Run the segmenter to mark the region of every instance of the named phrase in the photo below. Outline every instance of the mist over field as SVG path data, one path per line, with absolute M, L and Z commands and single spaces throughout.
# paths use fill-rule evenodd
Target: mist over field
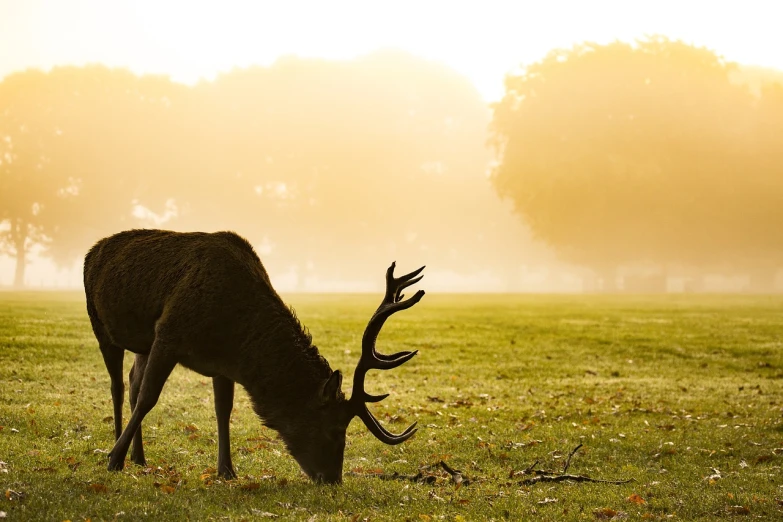
M 0 288 L 80 288 L 83 253 L 98 239 L 123 229 L 156 227 L 182 231 L 234 230 L 254 245 L 278 289 L 291 292 L 362 292 L 379 290 L 388 262 L 428 266 L 431 289 L 438 292 L 773 292 L 782 291 L 783 154 L 779 145 L 783 129 L 783 74 L 725 43 L 726 49 L 747 62 L 725 59 L 722 50 L 663 35 L 616 39 L 618 29 L 596 23 L 602 37 L 594 41 L 574 32 L 568 45 L 555 43 L 519 63 L 504 46 L 475 43 L 487 60 L 485 70 L 463 53 L 438 56 L 413 32 L 409 42 L 345 56 L 325 45 L 323 56 L 290 51 L 252 61 L 226 28 L 225 53 L 211 61 L 214 75 L 169 55 L 171 74 L 160 72 L 140 34 L 138 47 L 121 48 L 119 41 L 108 37 L 105 58 L 67 62 L 42 31 L 33 7 L 11 13 L 18 24 L 6 26 L 6 39 L 21 46 L 19 54 L 0 63 Z M 175 46 L 190 41 L 194 57 L 208 54 L 175 26 L 151 25 L 148 29 Z M 50 60 L 30 53 L 27 66 L 20 66 L 25 50 L 19 31 L 26 27 L 37 35 Z M 213 15 L 243 27 L 234 10 L 251 8 L 235 2 Z M 135 31 L 143 12 L 123 14 L 128 31 Z M 541 31 L 534 47 L 528 39 L 519 49 L 538 48 L 549 38 Z M 206 12 L 194 8 L 193 18 L 207 24 Z M 95 20 L 109 14 L 95 4 Z M 700 39 L 719 42 L 705 32 Z

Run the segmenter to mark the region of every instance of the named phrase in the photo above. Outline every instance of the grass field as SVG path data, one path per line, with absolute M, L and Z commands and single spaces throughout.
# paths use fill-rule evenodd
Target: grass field
M 421 354 L 399 369 L 368 374 L 368 392 L 391 392 L 390 398 L 372 408 L 378 418 L 394 432 L 416 419 L 421 430 L 407 443 L 393 447 L 382 444 L 356 419 L 349 428 L 342 486 L 318 486 L 308 481 L 272 431 L 264 428 L 254 416 L 243 391 L 238 391 L 232 423 L 232 450 L 239 479 L 225 483 L 214 475 L 217 452 L 211 380 L 177 367 L 144 425 L 148 469 L 127 463 L 123 473 L 106 472 L 107 454 L 113 443 L 109 380 L 87 319 L 82 296 L 76 293 L 0 293 L 0 511 L 7 520 L 406 520 L 555 520 L 650 519 L 706 520 L 722 517 L 781 519 L 783 505 L 783 297 L 721 296 L 485 296 L 427 295 L 421 303 L 389 320 L 377 343 L 381 352 L 418 348 Z M 345 370 L 347 386 L 357 360 L 363 328 L 380 298 L 376 296 L 288 296 L 333 368 Z M 567 473 L 605 479 L 633 479 L 624 485 L 572 481 L 523 485 L 529 467 L 562 472 L 568 454 L 580 443 Z M 382 479 L 380 474 L 414 475 L 424 466 L 425 482 Z M 443 460 L 469 479 L 459 484 L 436 464 Z

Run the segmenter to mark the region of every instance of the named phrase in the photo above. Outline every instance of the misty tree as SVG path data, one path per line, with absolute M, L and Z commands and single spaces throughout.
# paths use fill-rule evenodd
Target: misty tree
M 310 271 L 326 278 L 374 280 L 374 264 L 410 251 L 458 271 L 471 272 L 489 264 L 498 268 L 519 259 L 521 246 L 508 245 L 504 218 L 508 218 L 484 176 L 491 157 L 485 143 L 490 111 L 469 81 L 444 66 L 398 52 L 378 52 L 350 61 L 285 58 L 270 66 L 235 70 L 194 88 L 192 108 L 207 125 L 193 126 L 195 150 L 211 152 L 193 157 L 186 209 L 175 224 L 192 228 L 239 225 L 256 244 L 265 236 L 277 248 L 264 261 L 274 269 L 283 269 L 278 260 L 298 260 L 302 274 Z M 498 252 L 491 262 L 476 253 Z
M 12 75 L 0 82 L 0 248 L 16 259 L 14 286 L 22 286 L 29 252 L 35 250 L 65 266 L 80 258 L 91 244 L 105 234 L 133 224 L 132 202 L 143 199 L 152 207 L 166 191 L 149 188 L 167 165 L 166 134 L 173 128 L 166 116 L 173 99 L 171 82 L 161 77 L 138 77 L 126 71 L 92 66 L 88 67 L 58 67 L 48 73 L 32 70 Z
M 59 130 L 51 117 L 53 100 L 51 93 L 46 87 L 46 75 L 35 70 L 7 77 L 0 85 L 0 253 L 13 256 L 16 260 L 14 286 L 21 287 L 24 283 L 24 274 L 28 253 L 33 246 L 46 242 L 48 229 L 46 216 L 48 208 L 57 195 L 58 189 L 65 184 L 63 177 L 52 167 L 49 152 L 58 138 Z
M 756 258 L 780 260 L 780 234 L 771 224 L 773 201 L 781 203 L 780 156 L 764 169 L 759 160 L 766 155 L 755 142 L 759 113 L 748 90 L 729 81 L 733 66 L 711 51 L 654 36 L 636 43 L 585 44 L 557 51 L 506 80 L 506 95 L 494 108 L 493 141 L 501 159 L 491 178 L 499 194 L 513 201 L 517 213 L 527 221 L 536 235 L 555 247 L 565 259 L 591 267 L 612 281 L 615 266 L 640 261 L 708 266 L 719 260 L 751 262 Z M 772 131 L 762 131 L 772 139 Z

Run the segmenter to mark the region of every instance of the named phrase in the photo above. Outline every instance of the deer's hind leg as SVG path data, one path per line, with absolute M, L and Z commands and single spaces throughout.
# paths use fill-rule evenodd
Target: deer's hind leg
M 130 383 L 129 397 L 131 412 L 135 410 L 142 381 L 147 363 L 147 354 L 136 354 L 133 366 L 130 371 L 129 379 Z M 131 460 L 138 465 L 145 466 L 146 462 L 144 454 L 142 436 L 142 427 L 140 423 L 133 437 L 131 453 Z
M 109 470 L 121 470 L 124 465 L 124 461 L 131 443 L 145 416 L 156 404 L 165 383 L 177 363 L 176 344 L 162 339 L 157 333 L 156 338 L 148 355 L 146 364 L 142 376 L 135 405 L 127 426 L 115 444 L 109 455 Z M 140 379 L 134 372 L 134 380 Z
M 113 405 L 114 417 L 115 441 L 119 438 L 122 432 L 122 410 L 124 395 L 123 369 L 124 351 L 123 349 L 104 340 L 99 339 L 99 345 L 111 382 L 111 392 Z

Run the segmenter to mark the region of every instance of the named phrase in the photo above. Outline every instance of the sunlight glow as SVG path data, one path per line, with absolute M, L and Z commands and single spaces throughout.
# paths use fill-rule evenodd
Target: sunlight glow
M 266 2 L 233 0 L 210 2 L 140 0 L 131 2 L 32 0 L 0 2 L 0 45 L 13 51 L 0 55 L 0 77 L 22 68 L 97 62 L 131 68 L 134 72 L 170 74 L 175 80 L 191 83 L 201 78 L 209 79 L 219 72 L 253 64 L 268 65 L 284 54 L 347 60 L 382 47 L 398 48 L 449 65 L 471 79 L 486 99 L 493 100 L 501 96 L 504 74 L 522 64 L 537 61 L 551 49 L 585 41 L 604 43 L 615 39 L 630 40 L 649 34 L 661 34 L 714 49 L 728 59 L 754 65 L 783 68 L 783 33 L 777 26 L 776 3 L 762 0 L 741 1 L 603 0 L 592 1 L 564 0 L 545 2 L 487 0 L 463 2 L 402 0 L 395 2 L 348 0 L 329 2 L 307 1 Z

